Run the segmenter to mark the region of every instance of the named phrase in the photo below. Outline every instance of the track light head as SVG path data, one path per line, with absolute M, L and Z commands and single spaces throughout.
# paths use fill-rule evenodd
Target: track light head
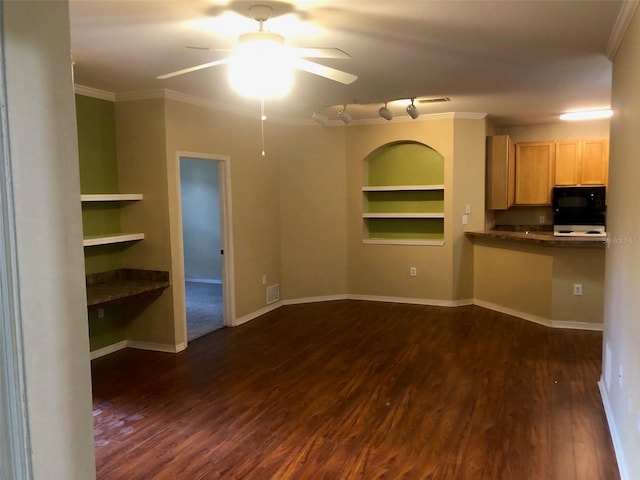
M 347 111 L 346 109 L 346 105 L 344 105 L 342 109 L 338 112 L 338 116 L 343 123 L 345 124 L 349 124 L 352 120 L 350 115 Z
M 379 116 L 389 121 L 392 120 L 393 116 L 393 112 L 389 109 L 387 107 L 387 102 L 385 102 L 384 106 L 379 109 L 378 112 Z
M 327 115 L 325 115 L 319 112 L 316 112 L 312 114 L 312 119 L 319 124 L 324 126 L 328 123 L 328 119 Z
M 411 99 L 411 104 L 407 106 L 406 110 L 409 115 L 412 119 L 416 119 L 418 118 L 420 114 L 417 108 L 414 104 L 414 98 Z

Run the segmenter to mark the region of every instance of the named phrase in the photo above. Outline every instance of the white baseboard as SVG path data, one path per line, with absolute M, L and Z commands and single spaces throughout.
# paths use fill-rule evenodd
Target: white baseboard
M 201 283 L 214 284 L 221 284 L 223 280 L 217 279 L 196 278 L 185 278 L 185 282 Z
M 469 305 L 473 305 L 473 300 L 470 299 L 456 300 L 424 299 L 420 298 L 400 297 L 384 296 L 369 295 L 350 294 L 346 298 L 353 300 L 358 300 L 382 302 L 393 303 L 413 304 L 417 305 L 440 306 L 449 307 Z
M 621 480 L 631 480 L 628 471 L 619 435 L 616 426 L 611 405 L 608 398 L 608 393 L 602 377 L 601 377 L 598 384 L 607 421 L 615 453 Z
M 330 301 L 345 300 L 349 298 L 348 295 L 342 294 L 337 295 L 332 295 L 312 297 L 308 297 L 293 299 L 281 300 L 282 305 L 292 305 L 309 303 L 324 302 Z
M 558 328 L 584 330 L 603 331 L 603 324 L 598 324 L 586 322 L 570 321 L 557 321 L 513 309 L 481 300 L 475 299 L 473 303 L 478 306 L 516 317 L 551 328 Z
M 187 348 L 182 344 L 175 345 L 169 344 L 163 344 L 151 342 L 146 342 L 130 340 L 126 340 L 126 345 L 127 347 L 136 349 L 147 350 L 170 353 L 177 353 Z
M 93 360 L 107 355 L 123 349 L 127 347 L 127 340 L 121 341 L 96 350 L 90 352 L 90 359 Z
M 282 301 L 278 301 L 276 302 L 244 316 L 236 318 L 232 323 L 231 326 L 234 327 L 241 325 L 261 316 L 274 310 L 278 308 L 283 305 Z

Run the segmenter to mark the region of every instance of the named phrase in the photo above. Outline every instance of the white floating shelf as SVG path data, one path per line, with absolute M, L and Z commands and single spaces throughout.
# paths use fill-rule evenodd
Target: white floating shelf
M 363 192 L 373 192 L 396 191 L 421 191 L 440 190 L 444 190 L 444 185 L 400 185 L 396 186 L 390 185 L 386 185 L 384 186 L 363 186 L 362 189 Z
M 143 199 L 143 194 L 81 194 L 81 202 L 105 202 L 128 201 L 138 201 Z
M 367 238 L 362 240 L 362 244 L 370 244 L 393 245 L 414 245 L 419 246 L 423 245 L 434 246 L 443 246 L 445 242 L 442 240 L 438 240 L 404 239 L 398 239 L 376 238 Z
M 140 240 L 144 240 L 144 233 L 121 233 L 117 234 L 99 235 L 94 236 L 90 236 L 84 237 L 83 242 L 83 246 L 95 246 L 127 242 Z
M 363 218 L 368 219 L 382 219 L 386 218 L 395 219 L 440 219 L 444 218 L 444 213 L 431 213 L 417 212 L 415 213 L 363 213 Z

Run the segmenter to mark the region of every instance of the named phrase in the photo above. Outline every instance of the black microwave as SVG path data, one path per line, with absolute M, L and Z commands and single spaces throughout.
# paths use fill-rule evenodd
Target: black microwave
M 606 201 L 606 186 L 573 186 L 571 187 L 554 187 L 552 194 L 552 203 L 554 218 L 554 224 L 559 225 L 605 225 Z

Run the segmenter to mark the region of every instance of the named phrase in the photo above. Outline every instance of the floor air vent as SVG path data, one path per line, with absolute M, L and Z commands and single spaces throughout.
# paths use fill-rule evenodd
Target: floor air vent
M 267 290 L 267 304 L 270 304 L 279 301 L 279 284 L 273 284 L 275 285 L 268 286 L 266 290 Z

